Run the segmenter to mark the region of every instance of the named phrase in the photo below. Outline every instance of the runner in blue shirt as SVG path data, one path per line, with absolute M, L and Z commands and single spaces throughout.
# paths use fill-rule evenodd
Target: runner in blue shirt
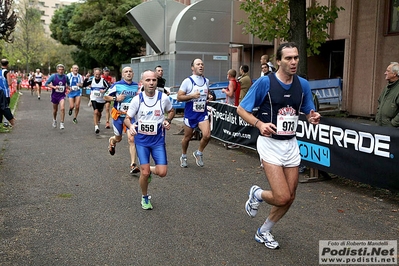
M 122 133 L 127 131 L 124 125 L 124 120 L 130 104 L 133 98 L 138 92 L 138 84 L 133 81 L 134 73 L 131 67 L 124 67 L 122 70 L 122 80 L 119 81 L 113 84 L 109 90 L 105 93 L 104 99 L 107 101 L 113 101 L 113 107 L 111 111 L 113 126 L 114 136 L 110 137 L 109 142 L 109 151 L 111 155 L 115 155 L 115 148 L 116 144 L 122 140 Z M 131 157 L 130 170 L 130 174 L 135 174 L 141 171 L 137 165 L 137 160 L 136 147 L 134 142 L 134 138 L 131 134 L 127 134 L 128 138 L 130 157 Z
M 273 206 L 264 224 L 256 231 L 255 240 L 271 249 L 279 249 L 279 244 L 271 233 L 272 226 L 280 220 L 289 209 L 294 200 L 299 176 L 298 169 L 301 159 L 296 137 L 296 130 L 300 111 L 305 113 L 308 122 L 312 124 L 319 124 L 320 114 L 313 111 L 315 109 L 309 84 L 306 80 L 296 75 L 299 59 L 298 46 L 294 43 L 286 43 L 279 46 L 276 56 L 278 68 L 277 72 L 259 78 L 252 86 L 238 107 L 237 112 L 245 121 L 259 129 L 260 134 L 257 140 L 257 150 L 271 189 L 265 191 L 255 185 L 250 188 L 249 197 L 245 205 L 245 210 L 250 217 L 255 217 L 259 205 L 263 200 Z M 252 113 L 254 107 L 259 107 L 257 118 Z
M 70 92 L 68 93 L 69 105 L 69 116 L 71 116 L 74 109 L 74 114 L 73 123 L 77 125 L 77 117 L 79 112 L 81 99 L 81 89 L 83 86 L 83 76 L 78 73 L 79 69 L 78 65 L 73 65 L 72 68 L 72 72 L 67 75 L 69 79 L 70 83 Z

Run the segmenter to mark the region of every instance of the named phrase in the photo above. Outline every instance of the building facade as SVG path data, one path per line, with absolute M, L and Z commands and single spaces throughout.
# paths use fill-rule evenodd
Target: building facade
M 64 6 L 70 5 L 72 1 L 52 0 L 27 0 L 29 1 L 29 5 L 37 9 L 41 12 L 41 21 L 45 30 L 46 35 L 50 35 L 51 33 L 50 29 L 51 19 L 54 14 L 55 10 L 56 10 Z
M 394 61 L 399 61 L 399 52 L 397 48 L 399 41 L 399 2 L 395 0 L 381 0 L 377 1 L 363 0 L 318 0 L 319 4 L 330 6 L 334 4 L 345 9 L 339 12 L 339 16 L 334 23 L 329 26 L 328 31 L 330 38 L 320 49 L 320 55 L 308 57 L 308 76 L 310 80 L 341 77 L 343 82 L 341 110 L 353 115 L 367 117 L 373 117 L 376 113 L 378 97 L 386 83 L 384 73 L 387 66 Z M 239 8 L 242 1 L 234 0 L 223 0 L 181 1 L 163 0 L 165 4 L 171 2 L 182 5 L 181 10 L 170 8 L 161 8 L 157 14 L 158 21 L 164 21 L 164 27 L 157 25 L 161 31 L 151 36 L 157 29 L 148 28 L 146 31 L 137 24 L 138 29 L 144 31 L 151 43 L 148 47 L 146 56 L 132 60 L 136 66 L 142 64 L 152 65 L 157 61 L 167 65 L 169 82 L 169 86 L 177 85 L 188 73 L 182 71 L 189 68 L 189 59 L 196 57 L 202 58 L 205 62 L 206 68 L 206 75 L 214 82 L 225 80 L 225 74 L 230 67 L 238 70 L 240 65 L 245 64 L 249 65 L 252 78 L 258 78 L 260 71 L 260 56 L 267 53 L 272 59 L 275 52 L 275 43 L 263 42 L 249 35 L 243 34 L 242 26 L 236 24 L 248 16 Z M 309 6 L 315 0 L 307 0 Z M 168 17 L 169 11 L 175 12 Z M 227 55 L 227 62 L 223 61 Z

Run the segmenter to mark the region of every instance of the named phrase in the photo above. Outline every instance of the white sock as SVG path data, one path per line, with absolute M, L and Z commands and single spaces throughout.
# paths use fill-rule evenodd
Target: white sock
M 259 200 L 257 201 L 263 201 L 261 194 L 262 194 L 263 190 L 261 189 L 257 189 L 259 190 L 256 190 L 254 194 L 256 198 L 257 199 Z
M 261 226 L 260 231 L 263 232 L 269 231 L 270 232 L 275 223 L 275 222 L 272 221 L 267 218 L 264 224 Z

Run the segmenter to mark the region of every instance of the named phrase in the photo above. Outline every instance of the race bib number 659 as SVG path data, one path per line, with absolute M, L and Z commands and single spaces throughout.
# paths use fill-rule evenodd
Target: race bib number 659
M 157 135 L 157 121 L 139 120 L 138 123 L 138 133 L 146 135 Z

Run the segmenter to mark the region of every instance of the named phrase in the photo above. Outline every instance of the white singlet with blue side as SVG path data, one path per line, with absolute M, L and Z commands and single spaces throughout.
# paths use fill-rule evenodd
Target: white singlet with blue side
M 198 119 L 203 120 L 204 115 L 207 115 L 207 103 L 206 103 L 208 95 L 209 85 L 209 80 L 202 76 L 192 75 L 184 80 L 181 85 L 179 90 L 184 91 L 186 95 L 191 95 L 197 92 L 200 92 L 200 97 L 197 99 L 192 99 L 186 102 L 185 106 L 184 117 L 188 119 Z
M 137 125 L 136 131 L 138 133 L 135 137 L 135 142 L 137 145 L 146 146 L 165 145 L 165 132 L 162 124 L 164 120 L 164 113 L 168 112 L 172 109 L 172 105 L 167 95 L 161 92 L 157 91 L 153 97 L 148 96 L 143 92 L 133 98 L 130 104 L 127 114 L 130 117 L 135 118 Z

